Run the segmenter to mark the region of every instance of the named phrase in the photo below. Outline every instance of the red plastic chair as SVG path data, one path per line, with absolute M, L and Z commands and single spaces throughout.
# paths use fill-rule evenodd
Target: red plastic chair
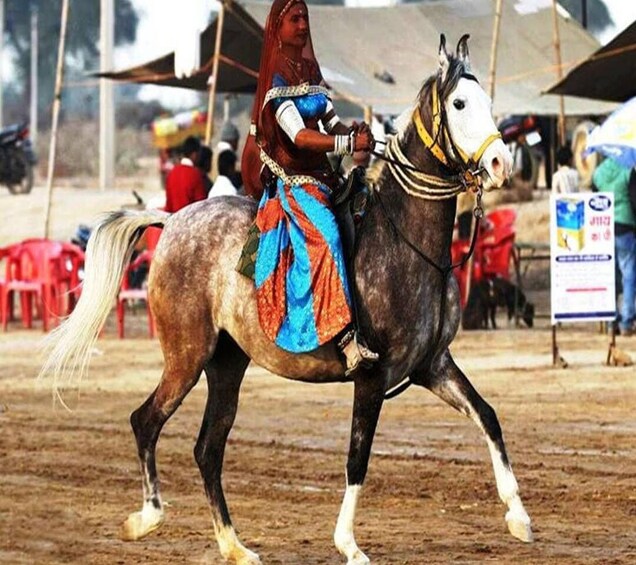
M 62 243 L 62 267 L 60 278 L 60 282 L 65 286 L 67 301 L 66 307 L 64 311 L 67 315 L 72 312 L 81 293 L 83 278 L 83 271 L 85 255 L 82 249 L 77 245 L 70 243 Z
M 13 295 L 18 294 L 20 298 L 22 320 L 24 327 L 32 328 L 33 310 L 34 304 L 41 314 L 44 331 L 48 331 L 50 318 L 56 320 L 60 314 L 60 303 L 63 290 L 63 272 L 62 253 L 63 245 L 59 242 L 43 239 L 32 239 L 12 246 L 11 251 L 7 259 L 5 283 L 0 297 L 3 329 L 7 329 L 9 315 L 13 307 Z
M 146 249 L 153 252 L 156 248 L 161 235 L 164 228 L 151 226 L 145 229 L 144 235 L 146 244 Z
M 513 230 L 514 232 L 514 226 L 517 216 L 517 212 L 511 208 L 500 208 L 491 212 L 486 215 L 486 221 L 483 230 L 489 228 L 488 231 Z
M 124 322 L 126 309 L 126 302 L 131 301 L 144 301 L 147 308 L 149 337 L 154 338 L 154 322 L 148 302 L 148 292 L 147 288 L 130 288 L 129 281 L 129 274 L 136 269 L 145 263 L 149 268 L 152 261 L 153 252 L 146 250 L 139 255 L 129 266 L 123 278 L 122 284 L 117 299 L 117 311 L 118 333 L 120 338 L 123 339 L 125 332 L 125 326 Z

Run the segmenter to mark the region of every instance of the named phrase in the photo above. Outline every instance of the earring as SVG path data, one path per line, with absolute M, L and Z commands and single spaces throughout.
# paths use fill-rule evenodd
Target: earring
M 278 41 L 278 46 L 279 50 L 282 50 L 282 42 L 279 36 Z

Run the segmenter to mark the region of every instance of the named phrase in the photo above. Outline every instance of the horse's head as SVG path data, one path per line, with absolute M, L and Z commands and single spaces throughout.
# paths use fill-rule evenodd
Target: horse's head
M 468 35 L 464 35 L 458 43 L 455 55 L 449 54 L 446 49 L 445 37 L 441 34 L 439 52 L 439 68 L 437 74 L 426 82 L 423 93 L 432 90 L 433 107 L 437 103 L 440 109 L 432 108 L 433 122 L 438 111 L 441 128 L 447 132 L 439 142 L 444 149 L 445 154 L 464 168 L 480 169 L 484 188 L 500 187 L 511 173 L 513 162 L 512 156 L 502 140 L 492 116 L 491 106 L 492 101 L 471 72 L 468 48 Z

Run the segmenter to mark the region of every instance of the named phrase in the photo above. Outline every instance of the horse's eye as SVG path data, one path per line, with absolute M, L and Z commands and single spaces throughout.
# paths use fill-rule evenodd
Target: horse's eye
M 458 110 L 463 110 L 465 106 L 465 102 L 463 100 L 457 99 L 453 101 L 453 103 L 454 107 Z

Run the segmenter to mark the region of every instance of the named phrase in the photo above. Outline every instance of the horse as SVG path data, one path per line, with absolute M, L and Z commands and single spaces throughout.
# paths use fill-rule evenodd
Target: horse
M 130 514 L 122 526 L 123 539 L 138 540 L 161 526 L 164 516 L 154 451 L 162 428 L 205 371 L 209 390 L 204 417 L 194 452 L 211 509 L 213 527 L 221 555 L 230 562 L 243 565 L 261 564 L 258 555 L 244 546 L 233 527 L 221 481 L 226 441 L 234 423 L 241 384 L 250 360 L 283 378 L 314 383 L 353 382 L 353 411 L 346 471 L 346 489 L 334 530 L 334 544 L 350 565 L 371 563 L 355 542 L 354 522 L 383 400 L 406 381 L 425 388 L 474 421 L 484 434 L 491 457 L 499 497 L 507 507 L 505 518 L 510 534 L 526 542 L 532 540 L 531 522 L 522 502 L 495 411 L 473 387 L 448 351 L 460 321 L 459 290 L 449 261 L 457 194 L 468 187 L 488 189 L 500 188 L 512 170 L 512 158 L 499 135 L 491 113 L 491 101 L 471 72 L 467 36 L 461 38 L 454 53 L 449 53 L 442 34 L 438 53 L 440 65 L 422 86 L 412 116 L 386 148 L 387 161 L 380 174 L 369 207 L 359 229 L 350 284 L 356 300 L 358 321 L 370 347 L 381 355 L 378 363 L 345 376 L 345 364 L 332 342 L 309 353 L 294 355 L 279 348 L 266 337 L 259 324 L 254 283 L 235 269 L 257 209 L 256 203 L 245 197 L 220 197 L 191 205 L 172 215 L 157 211 L 118 211 L 108 216 L 96 227 L 88 243 L 84 289 L 74 312 L 53 334 L 52 348 L 41 372 L 53 375 L 55 386 L 86 373 L 92 348 L 107 317 L 134 246 L 147 226 L 164 226 L 149 274 L 149 299 L 166 365 L 157 387 L 130 418 L 137 445 L 143 488 L 142 510 Z

